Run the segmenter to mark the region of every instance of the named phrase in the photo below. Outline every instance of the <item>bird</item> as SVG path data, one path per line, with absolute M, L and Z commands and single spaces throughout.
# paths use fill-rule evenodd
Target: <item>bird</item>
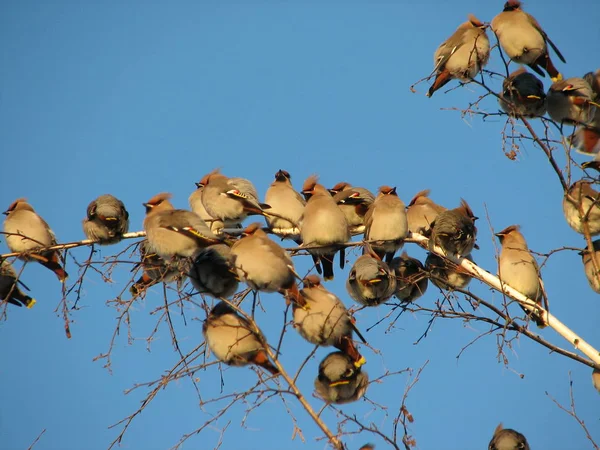
M 389 266 L 394 273 L 396 278 L 396 288 L 394 295 L 403 302 L 412 302 L 419 298 L 426 292 L 428 285 L 428 281 L 423 264 L 418 259 L 410 257 L 405 250 L 400 256 L 393 259 Z
M 512 429 L 504 429 L 501 422 L 495 430 L 492 438 L 488 446 L 488 450 L 529 450 L 530 448 L 528 443 L 524 435 Z
M 588 155 L 595 155 L 594 160 L 582 164 L 583 168 L 591 167 L 600 172 L 600 107 L 596 106 L 594 115 L 591 121 L 587 124 L 579 125 L 571 138 L 571 145 L 580 153 Z M 582 77 L 590 86 L 594 94 L 594 103 L 600 103 L 600 68 L 594 72 L 588 72 Z
M 485 31 L 486 25 L 470 13 L 466 22 L 462 23 L 452 35 L 438 47 L 434 54 L 434 72 L 436 77 L 426 96 L 431 97 L 436 91 L 453 79 L 458 79 L 462 81 L 469 81 L 475 77 L 488 62 L 490 50 L 489 40 Z
M 25 198 L 19 198 L 12 203 L 4 213 L 7 217 L 4 222 L 4 230 L 6 234 L 6 242 L 11 252 L 20 253 L 18 258 L 24 261 L 36 261 L 53 272 L 62 283 L 69 276 L 60 263 L 60 256 L 58 250 L 38 251 L 42 248 L 57 245 L 55 235 L 43 218 L 38 215 Z
M 586 249 L 578 253 L 582 256 L 582 260 L 584 267 L 584 272 L 590 286 L 596 293 L 600 293 L 600 240 L 596 240 L 592 242 L 593 249 L 593 253 Z M 594 265 L 594 257 L 595 261 L 596 265 Z
M 511 60 L 517 63 L 527 65 L 538 74 L 543 77 L 545 76 L 542 68 L 549 74 L 553 81 L 559 81 L 563 77 L 555 67 L 548 53 L 547 44 L 549 44 L 562 62 L 566 63 L 565 59 L 554 43 L 550 39 L 535 18 L 521 9 L 522 3 L 518 0 L 508 0 L 504 5 L 503 11 L 494 17 L 491 23 L 491 28 L 496 35 L 502 48 Z
M 146 209 L 146 216 L 143 223 L 143 227 L 146 232 L 150 249 L 163 258 L 168 259 L 175 257 L 191 257 L 198 248 L 214 244 L 221 243 L 221 239 L 212 233 L 204 221 L 196 214 L 190 211 L 174 208 L 170 201 L 171 193 L 160 193 L 151 198 L 148 202 L 143 204 Z
M 409 231 L 405 205 L 396 192 L 396 187 L 382 186 L 375 200 L 368 210 L 365 216 L 365 240 L 369 241 L 374 252 L 388 263 L 393 259 L 396 251 L 403 247 L 405 237 L 406 239 Z
M 87 208 L 87 216 L 83 221 L 83 230 L 87 238 L 98 242 L 103 245 L 113 244 L 118 242 L 122 239 L 122 235 L 128 232 L 129 226 L 129 215 L 122 201 L 110 194 L 106 194 L 100 196 L 89 204 Z
M 278 375 L 280 370 L 271 362 L 258 334 L 254 330 L 249 321 L 236 312 L 233 308 L 224 301 L 219 301 L 211 310 L 203 326 L 203 333 L 207 346 L 219 361 L 232 366 L 245 366 L 251 364 L 257 365 L 265 369 L 273 375 Z
M 366 392 L 368 385 L 368 374 L 355 366 L 351 358 L 343 352 L 338 351 L 329 354 L 320 362 L 318 375 L 314 382 L 315 390 L 316 394 L 327 403 L 343 404 L 356 401 L 363 397 Z
M 349 356 L 356 367 L 362 366 L 366 361 L 354 344 L 352 337 L 354 331 L 364 343 L 364 339 L 356 328 L 346 308 L 340 299 L 323 286 L 319 276 L 311 274 L 303 279 L 304 288 L 299 291 L 305 302 L 305 307 L 300 306 L 296 303 L 292 303 L 294 326 L 301 336 L 311 343 L 321 346 L 334 346 Z
M 275 180 L 269 187 L 266 192 L 265 199 L 265 203 L 270 205 L 269 213 L 278 215 L 268 215 L 265 218 L 269 227 L 272 232 L 283 239 L 289 238 L 301 244 L 299 226 L 306 202 L 300 193 L 293 188 L 289 172 L 280 169 L 275 175 Z
M 263 204 L 258 201 L 258 195 L 255 187 L 249 180 L 242 178 L 229 178 L 219 172 L 219 168 L 204 176 L 197 185 L 199 188 L 203 187 L 201 198 L 204 206 L 209 215 L 224 222 L 231 222 L 239 224 L 249 215 L 264 215 L 264 209 L 269 209 L 269 205 Z
M 592 382 L 595 389 L 599 392 L 600 392 L 600 370 L 595 368 L 592 373 Z
M 473 213 L 467 202 L 462 198 L 460 206 L 454 209 L 445 211 L 439 214 L 431 225 L 430 231 L 429 247 L 431 251 L 434 245 L 438 245 L 447 254 L 454 254 L 460 257 L 470 254 L 473 249 L 477 248 L 475 244 L 477 232 L 475 222 L 478 218 Z
M 364 233 L 364 218 L 369 206 L 373 203 L 375 196 L 367 189 L 360 187 L 354 187 L 346 182 L 339 182 L 329 190 L 332 195 L 335 202 L 345 215 L 352 235 L 356 235 Z
M 425 269 L 432 283 L 437 287 L 444 290 L 464 289 L 470 282 L 472 278 L 468 273 L 459 266 L 433 253 L 429 253 L 425 262 Z M 463 257 L 471 262 L 474 262 L 470 254 Z
M 581 179 L 573 183 L 563 197 L 563 211 L 567 222 L 572 229 L 581 234 L 586 234 L 586 224 L 591 237 L 600 234 L 600 193 L 591 187 L 593 182 Z
M 363 255 L 357 258 L 349 273 L 346 283 L 346 289 L 352 299 L 363 305 L 370 306 L 376 306 L 388 300 L 394 293 L 396 289 L 396 279 L 394 271 L 376 254 L 369 247 Z
M 499 95 L 498 101 L 502 110 L 513 117 L 518 117 L 533 118 L 542 117 L 546 112 L 546 95 L 542 81 L 534 75 L 526 71 L 522 66 L 503 80 L 503 89 Z
M 231 249 L 231 263 L 240 279 L 255 291 L 261 291 L 269 293 L 280 292 L 290 301 L 295 302 L 302 301 L 299 297 L 298 287 L 295 282 L 296 274 L 291 258 L 284 249 L 268 237 L 261 227 L 261 223 L 252 223 L 245 228 L 240 239 L 234 243 Z
M 228 298 L 236 292 L 238 287 L 238 277 L 231 263 L 231 248 L 225 244 L 216 244 L 205 248 L 197 249 L 192 258 L 192 263 L 187 273 L 187 275 L 195 289 L 201 294 L 207 294 L 215 298 Z
M 350 232 L 346 218 L 333 199 L 330 193 L 325 187 L 318 183 L 318 176 L 312 175 L 306 179 L 303 185 L 302 194 L 309 195 L 300 224 L 303 245 L 312 256 L 318 272 L 323 274 L 325 281 L 334 279 L 333 264 L 334 255 L 340 250 L 340 268 L 344 269 L 345 257 L 345 251 L 344 244 L 351 239 Z
M 129 289 L 130 293 L 135 296 L 140 295 L 150 287 L 155 285 L 161 282 L 168 283 L 175 281 L 184 282 L 184 277 L 183 273 L 184 264 L 179 264 L 179 261 L 167 261 L 154 252 L 150 247 L 148 240 L 144 239 L 140 244 L 139 249 L 141 261 L 134 269 L 141 265 L 143 269 L 142 275 Z
M 600 105 L 594 101 L 596 96 L 588 82 L 582 78 L 573 77 L 567 79 L 558 81 L 552 84 L 547 92 L 546 105 L 548 114 L 552 120 L 560 124 L 586 125 L 592 122 L 595 116 L 597 109 Z
M 6 259 L 0 258 L 0 301 L 7 302 L 18 307 L 25 306 L 30 309 L 35 305 L 36 300 L 22 292 L 18 285 L 18 282 L 22 284 L 18 279 L 18 275 L 10 262 Z
M 207 225 L 213 233 L 218 234 L 225 228 L 231 228 L 233 229 L 241 227 L 238 221 L 225 221 L 225 222 L 215 218 L 208 213 L 202 202 L 202 194 L 205 186 L 199 183 L 195 183 L 197 189 L 193 191 L 188 200 L 191 211 L 197 214 Z
M 544 295 L 544 289 L 540 276 L 538 264 L 530 251 L 518 225 L 512 225 L 495 234 L 501 243 L 501 250 L 498 262 L 498 276 L 502 282 L 513 288 L 531 300 L 541 305 Z M 529 317 L 529 315 L 541 329 L 547 325 L 540 314 L 533 313 L 521 306 Z
M 431 225 L 439 214 L 447 210 L 447 208 L 437 204 L 429 198 L 430 190 L 426 189 L 419 192 L 414 196 L 407 207 L 406 212 L 409 231 L 414 233 L 425 234 L 429 230 Z

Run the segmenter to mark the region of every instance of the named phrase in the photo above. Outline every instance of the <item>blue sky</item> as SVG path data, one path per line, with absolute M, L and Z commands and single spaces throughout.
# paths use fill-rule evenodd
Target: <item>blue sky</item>
M 0 6 L 0 140 L 2 168 L 1 208 L 24 196 L 50 224 L 61 242 L 83 239 L 81 224 L 88 203 L 100 194 L 113 193 L 129 208 L 132 231 L 141 229 L 144 202 L 159 191 L 173 192 L 175 205 L 184 208 L 197 180 L 218 166 L 228 175 L 248 177 L 263 195 L 278 169 L 289 170 L 297 188 L 309 174 L 317 173 L 327 187 L 343 180 L 375 190 L 382 184 L 397 186 L 400 197 L 407 203 L 417 191 L 430 187 L 433 200 L 452 208 L 463 196 L 480 218 L 476 263 L 495 273 L 496 266 L 492 227 L 497 231 L 517 222 L 533 250 L 544 252 L 563 246 L 581 247 L 584 240 L 567 226 L 561 211 L 562 189 L 541 151 L 525 142 L 515 162 L 504 156 L 500 139 L 505 119 L 462 119 L 452 107 L 464 108 L 483 92 L 474 85 L 426 98 L 426 82 L 412 94 L 408 87 L 431 72 L 434 51 L 471 12 L 487 22 L 502 9 L 502 2 L 459 2 L 62 2 L 4 1 Z M 164 323 L 148 348 L 145 340 L 158 318 L 150 313 L 162 304 L 162 289 L 156 288 L 131 313 L 133 341 L 123 333 L 116 339 L 111 375 L 95 357 L 107 350 L 116 322 L 117 311 L 105 303 L 118 295 L 131 274 L 123 267 L 108 286 L 94 273 L 86 281 L 80 309 L 72 313 L 72 339 L 66 340 L 61 317 L 55 311 L 62 294 L 55 276 L 40 266 L 28 265 L 23 276 L 38 302 L 33 310 L 9 308 L 8 320 L 0 324 L 0 448 L 27 448 L 43 429 L 47 429 L 35 449 L 106 449 L 119 432 L 107 427 L 137 410 L 146 390 L 122 395 L 133 384 L 157 379 L 178 361 Z M 590 383 L 591 370 L 521 338 L 513 343 L 508 368 L 498 362 L 495 336 L 480 339 L 457 359 L 459 351 L 487 328 L 483 325 L 438 320 L 426 339 L 414 345 L 427 326 L 428 316 L 404 314 L 390 332 L 385 323 L 364 334 L 381 355 L 365 349 L 366 370 L 374 379 L 386 372 L 428 364 L 406 403 L 415 420 L 410 429 L 420 449 L 484 449 L 499 421 L 526 434 L 532 449 L 591 448 L 578 424 L 555 406 L 545 392 L 568 405 L 569 372 L 573 380 L 578 412 L 596 439 L 600 439 L 598 395 Z M 591 0 L 573 4 L 533 1 L 526 4 L 568 60 L 554 62 L 565 76 L 579 76 L 598 68 L 600 51 L 599 4 Z M 194 388 L 187 378 L 170 384 L 132 424 L 123 441 L 124 449 L 170 448 L 218 410 L 213 404 L 200 410 Z M 288 401 L 308 441 L 290 440 L 294 427 L 281 400 L 274 398 L 250 415 L 242 428 L 243 404 L 216 424 L 222 428 L 231 420 L 222 449 L 324 448 L 319 432 L 293 398 Z M 587 284 L 576 252 L 559 252 L 544 267 L 543 276 L 554 314 L 599 348 L 600 301 Z M 363 400 L 342 408 L 389 432 L 409 377 L 401 375 L 370 386 L 367 397 L 389 407 L 387 416 Z M 185 311 L 186 322 L 174 311 L 173 318 L 184 353 L 201 343 L 202 310 L 189 305 Z M 283 303 L 277 296 L 263 296 L 266 311 L 256 319 L 270 339 L 275 341 L 281 328 Z M 293 372 L 311 347 L 289 330 L 282 360 Z M 257 381 L 249 368 L 225 370 L 223 393 L 239 391 Z M 197 374 L 203 399 L 220 394 L 220 375 L 215 365 Z M 309 396 L 319 362 L 329 351 L 320 348 L 298 380 L 317 410 L 323 403 Z M 214 448 L 220 436 L 214 428 L 188 440 L 184 448 Z M 388 312 L 386 306 L 359 313 L 358 324 L 364 331 Z M 475 281 L 472 290 L 499 305 L 503 297 Z M 352 304 L 343 287 L 349 266 L 328 287 Z M 351 449 L 370 441 L 387 448 L 373 436 L 363 434 L 345 440 Z M 541 335 L 557 345 L 568 345 L 549 328 Z M 431 305 L 441 295 L 431 286 L 422 303 Z M 126 247 L 127 243 L 101 249 L 101 256 L 109 256 Z M 335 430 L 336 414 L 325 410 L 322 418 Z M 87 248 L 71 252 L 80 262 L 88 256 Z M 499 109 L 492 98 L 482 104 L 488 112 Z M 70 282 L 76 281 L 77 267 L 69 260 Z M 407 244 L 408 253 L 423 258 L 422 250 Z M 308 267 L 309 257 L 296 260 L 300 271 Z M 500 68 L 494 52 L 489 68 Z M 564 154 L 560 148 L 556 156 L 564 167 Z

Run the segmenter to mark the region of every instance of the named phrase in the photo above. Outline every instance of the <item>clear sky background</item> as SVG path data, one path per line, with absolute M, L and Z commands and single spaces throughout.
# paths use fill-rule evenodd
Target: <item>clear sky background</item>
M 492 231 L 520 223 L 531 248 L 542 253 L 563 246 L 581 247 L 584 240 L 567 226 L 561 211 L 562 190 L 542 152 L 526 142 L 513 162 L 502 151 L 503 119 L 462 119 L 451 107 L 464 108 L 483 92 L 475 85 L 426 98 L 426 82 L 412 94 L 408 87 L 431 72 L 434 49 L 471 13 L 488 22 L 502 9 L 502 1 L 344 2 L 85 2 L 8 0 L 0 3 L 0 210 L 24 196 L 50 224 L 61 242 L 83 239 L 81 224 L 88 203 L 100 194 L 113 193 L 129 208 L 132 231 L 141 229 L 145 201 L 158 192 L 172 191 L 176 206 L 184 208 L 197 180 L 218 166 L 226 175 L 248 177 L 263 195 L 278 169 L 289 170 L 297 188 L 309 174 L 317 173 L 327 187 L 343 180 L 375 190 L 382 184 L 397 186 L 400 197 L 407 203 L 417 191 L 431 187 L 433 200 L 454 208 L 464 196 L 480 219 L 476 262 L 495 273 L 495 247 Z M 115 285 L 105 285 L 96 273 L 87 277 L 80 309 L 72 313 L 72 340 L 65 337 L 62 318 L 54 312 L 62 295 L 55 276 L 40 266 L 28 265 L 23 276 L 39 303 L 32 310 L 9 308 L 8 320 L 0 324 L 0 448 L 26 449 L 43 429 L 47 429 L 35 449 L 104 449 L 119 434 L 108 427 L 137 409 L 146 392 L 122 393 L 134 384 L 158 378 L 179 360 L 163 323 L 148 351 L 145 340 L 158 318 L 149 314 L 162 303 L 162 289 L 156 288 L 133 307 L 131 345 L 124 332 L 117 338 L 111 374 L 92 358 L 107 350 L 118 313 L 105 303 L 119 294 L 130 274 L 125 268 L 115 275 Z M 413 345 L 426 328 L 429 316 L 404 314 L 387 333 L 387 322 L 364 334 L 381 355 L 364 348 L 369 376 L 429 363 L 406 403 L 415 420 L 410 429 L 420 449 L 485 449 L 498 422 L 525 433 L 533 449 L 592 448 L 578 424 L 552 402 L 545 392 L 568 405 L 569 372 L 573 380 L 578 413 L 598 441 L 600 437 L 600 398 L 590 382 L 591 370 L 522 338 L 515 342 L 507 368 L 498 359 L 495 336 L 480 339 L 457 359 L 460 350 L 484 330 L 485 325 L 438 320 L 426 339 Z M 567 64 L 554 60 L 565 76 L 579 76 L 600 66 L 600 4 L 594 0 L 571 3 L 532 1 L 525 4 L 565 55 Z M 200 409 L 191 381 L 184 379 L 170 384 L 132 424 L 122 443 L 126 449 L 167 449 L 218 411 L 215 405 Z M 280 399 L 275 398 L 252 413 L 243 428 L 244 406 L 237 407 L 217 424 L 222 428 L 231 420 L 222 449 L 324 448 L 319 431 L 294 399 L 288 399 L 308 441 L 291 440 L 293 426 Z M 553 313 L 599 349 L 600 300 L 587 284 L 577 252 L 559 252 L 542 270 Z M 388 417 L 361 400 L 342 409 L 389 432 L 409 377 L 401 375 L 370 386 L 366 397 L 389 407 Z M 202 309 L 191 306 L 185 310 L 187 321 L 173 314 L 183 352 L 201 344 Z M 276 340 L 282 321 L 283 301 L 275 296 L 263 296 L 267 308 L 256 319 L 271 340 Z M 289 330 L 282 360 L 293 372 L 312 347 Z M 239 391 L 257 381 L 253 370 L 232 368 L 225 371 L 223 393 Z M 310 396 L 318 364 L 329 350 L 320 349 L 299 378 L 299 384 L 317 410 L 323 402 Z M 220 393 L 220 373 L 215 365 L 197 374 L 204 399 Z M 183 448 L 210 449 L 218 443 L 217 426 L 190 439 Z M 358 324 L 364 331 L 387 313 L 387 306 L 359 313 Z M 499 305 L 501 296 L 474 280 L 472 290 Z M 348 268 L 327 286 L 352 304 L 343 287 Z M 369 441 L 388 448 L 371 434 L 347 438 L 351 450 Z M 421 303 L 429 305 L 442 296 L 432 285 Z M 541 336 L 569 348 L 550 328 Z M 126 246 L 102 247 L 100 256 L 112 255 Z M 335 413 L 324 411 L 323 419 L 335 430 Z M 483 106 L 492 113 L 498 109 L 495 99 L 486 99 Z M 71 252 L 80 262 L 88 256 L 88 248 Z M 296 259 L 299 271 L 307 269 L 310 258 Z M 69 260 L 70 282 L 77 279 L 77 267 Z M 415 245 L 406 245 L 411 255 L 425 256 Z M 489 68 L 499 68 L 496 52 Z

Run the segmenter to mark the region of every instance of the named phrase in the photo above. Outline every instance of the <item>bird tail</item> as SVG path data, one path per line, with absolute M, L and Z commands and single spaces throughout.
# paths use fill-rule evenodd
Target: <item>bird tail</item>
M 44 258 L 39 259 L 40 264 L 54 272 L 60 281 L 60 282 L 64 282 L 68 278 L 68 274 L 63 268 L 60 263 L 60 260 L 58 252 L 54 251 L 40 255 Z
M 260 350 L 254 358 L 253 362 L 257 365 L 267 370 L 273 375 L 277 375 L 280 373 L 278 368 L 273 364 L 270 361 L 267 354 L 264 350 Z
M 334 276 L 333 267 L 333 259 L 334 255 L 323 255 L 320 259 L 323 270 L 323 274 L 324 280 L 333 280 Z
M 129 290 L 132 295 L 136 296 L 155 284 L 157 284 L 159 280 L 156 280 L 151 277 L 145 271 L 140 278 L 131 286 Z
M 543 67 L 548 73 L 554 82 L 562 80 L 563 77 L 554 65 L 549 55 L 547 53 L 541 56 L 532 64 Z
M 366 363 L 366 360 L 359 352 L 350 336 L 344 336 L 334 346 L 343 352 L 351 358 L 355 366 L 355 367 L 359 368 Z
M 30 310 L 35 304 L 36 300 L 25 294 L 18 288 L 16 283 L 13 288 L 13 292 L 8 299 L 8 302 L 12 304 L 20 307 L 24 304 Z
M 442 87 L 450 81 L 451 79 L 450 73 L 448 71 L 444 70 L 436 76 L 434 83 L 430 88 L 427 94 L 427 97 L 432 97 L 435 91 L 439 90 Z

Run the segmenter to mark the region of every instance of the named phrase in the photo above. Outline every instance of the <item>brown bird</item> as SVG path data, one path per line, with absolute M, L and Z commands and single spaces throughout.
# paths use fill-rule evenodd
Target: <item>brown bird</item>
M 541 76 L 545 76 L 541 68 L 545 69 L 554 82 L 563 78 L 552 62 L 548 53 L 547 44 L 549 44 L 562 62 L 567 63 L 559 50 L 549 38 L 535 18 L 521 9 L 522 3 L 518 0 L 508 0 L 504 5 L 504 10 L 492 19 L 491 28 L 496 35 L 502 48 L 510 59 L 518 63 L 527 65 Z
M 238 221 L 223 221 L 215 218 L 208 213 L 202 202 L 202 194 L 205 186 L 199 183 L 195 183 L 198 188 L 189 196 L 188 200 L 191 211 L 197 214 L 207 225 L 213 233 L 220 234 L 223 228 L 240 228 L 240 225 Z
M 268 189 L 265 196 L 265 202 L 270 206 L 269 213 L 277 215 L 269 215 L 265 217 L 268 225 L 272 232 L 283 239 L 288 238 L 292 239 L 300 244 L 300 231 L 299 226 L 306 202 L 301 195 L 293 188 L 290 173 L 284 170 L 279 170 L 275 175 L 275 180 Z
M 508 285 L 535 302 L 541 305 L 544 295 L 543 285 L 539 273 L 539 268 L 535 259 L 530 252 L 524 237 L 520 232 L 518 225 L 512 225 L 495 234 L 497 235 L 502 247 L 499 258 L 499 268 L 498 275 L 501 281 Z M 536 323 L 538 327 L 543 328 L 547 325 L 541 316 L 530 312 L 522 306 L 524 310 Z
M 351 358 L 343 352 L 333 352 L 326 356 L 319 365 L 319 373 L 314 383 L 316 394 L 327 403 L 343 404 L 353 402 L 361 398 L 366 392 L 368 385 L 368 374 L 355 366 Z
M 250 364 L 254 364 L 262 367 L 274 375 L 279 374 L 279 370 L 271 362 L 258 334 L 254 332 L 250 323 L 226 303 L 221 301 L 212 308 L 203 326 L 203 332 L 207 345 L 218 360 L 228 365 L 235 366 L 244 366 Z
M 83 223 L 83 229 L 85 234 L 88 239 L 99 241 L 100 245 L 105 245 L 117 243 L 122 239 L 122 235 L 128 232 L 129 226 L 129 215 L 122 201 L 109 194 L 105 194 L 100 196 L 89 204 L 87 210 L 87 216 Z
M 396 278 L 394 273 L 386 263 L 380 259 L 369 247 L 363 255 L 357 258 L 353 266 L 350 271 L 346 284 L 346 289 L 352 299 L 363 305 L 370 306 L 376 306 L 388 300 L 394 293 L 396 289 Z
M 21 283 L 19 280 L 16 272 L 12 265 L 8 260 L 0 258 L 0 301 L 7 302 L 16 306 L 20 307 L 24 305 L 29 309 L 35 305 L 36 300 L 22 292 L 17 283 Z
M 231 262 L 237 272 L 239 279 L 247 283 L 247 285 L 255 291 L 272 292 L 280 292 L 289 300 L 295 302 L 302 302 L 295 281 L 296 276 L 294 266 L 291 258 L 284 249 L 270 239 L 262 229 L 260 223 L 253 223 L 244 229 L 242 236 L 231 248 Z
M 436 91 L 453 79 L 459 79 L 463 81 L 471 81 L 488 62 L 490 50 L 489 40 L 485 31 L 486 25 L 470 13 L 467 22 L 462 23 L 452 35 L 438 47 L 434 55 L 434 71 L 437 77 L 427 93 L 428 98 Z
M 309 275 L 304 280 L 304 287 L 300 292 L 305 302 L 305 308 L 293 303 L 294 326 L 298 331 L 308 342 L 322 346 L 334 346 L 349 356 L 357 367 L 361 366 L 367 361 L 360 355 L 351 337 L 354 330 L 364 343 L 364 339 L 355 327 L 349 314 L 341 300 L 322 285 L 320 278 L 316 275 Z
M 541 80 L 521 67 L 517 70 L 511 73 L 509 77 L 504 79 L 502 92 L 500 92 L 498 101 L 503 111 L 514 117 L 522 116 L 528 118 L 534 118 L 543 116 L 546 112 L 546 96 L 543 84 Z
M 593 369 L 592 376 L 592 382 L 595 389 L 599 392 L 600 392 L 600 370 L 596 369 Z
M 584 265 L 584 271 L 587 279 L 590 286 L 596 293 L 600 293 L 600 240 L 593 241 L 593 253 L 586 249 L 579 253 L 582 257 L 582 261 Z M 596 265 L 595 267 L 593 258 L 595 258 Z
M 149 244 L 147 240 L 143 240 L 140 245 L 139 250 L 141 258 L 141 264 L 143 271 L 141 276 L 129 289 L 131 294 L 135 296 L 140 295 L 150 287 L 155 285 L 161 282 L 166 283 L 177 281 L 181 284 L 184 280 L 185 276 L 183 274 L 185 264 L 178 261 L 166 261 L 149 248 Z M 138 267 L 137 265 L 134 270 Z
M 207 294 L 215 298 L 228 298 L 236 292 L 238 287 L 238 278 L 231 263 L 231 248 L 224 244 L 216 244 L 196 251 L 192 258 L 193 263 L 191 264 L 187 274 L 194 288 L 201 294 Z
M 56 238 L 53 232 L 45 221 L 36 213 L 31 205 L 27 203 L 26 199 L 21 198 L 14 201 L 4 213 L 7 216 L 4 222 L 4 232 L 7 233 L 6 238 L 7 244 L 12 253 L 22 253 L 17 257 L 24 261 L 37 261 L 45 267 L 53 271 L 61 282 L 65 281 L 68 275 L 61 265 L 60 260 L 59 252 L 55 250 L 32 253 L 42 248 L 52 246 L 57 244 Z
M 428 285 L 428 280 L 423 265 L 418 259 L 410 257 L 404 250 L 400 257 L 394 258 L 390 264 L 390 269 L 394 271 L 397 280 L 394 295 L 403 302 L 412 302 L 419 298 L 426 292 Z
M 584 163 L 583 167 L 590 166 L 600 171 L 600 107 L 596 106 L 593 119 L 586 125 L 579 126 L 574 135 L 572 140 L 572 144 L 579 153 L 590 155 L 596 155 L 593 161 Z M 590 72 L 584 75 L 584 80 L 587 81 L 595 95 L 594 102 L 600 103 L 600 68 L 595 72 Z
M 412 199 L 407 208 L 406 212 L 409 230 L 414 233 L 425 234 L 429 231 L 431 225 L 440 213 L 448 209 L 433 202 L 429 197 L 430 190 L 429 189 L 418 192 Z
M 561 124 L 589 125 L 594 119 L 597 109 L 600 105 L 594 101 L 596 95 L 587 81 L 582 78 L 573 77 L 553 83 L 550 87 L 547 94 L 546 103 L 548 115 L 555 121 Z
M 487 449 L 490 450 L 530 450 L 529 445 L 524 435 L 512 429 L 503 429 L 501 422 L 496 429 Z
M 473 213 L 470 207 L 464 199 L 461 199 L 461 205 L 454 209 L 445 211 L 439 214 L 431 226 L 431 236 L 429 240 L 429 248 L 432 250 L 434 245 L 438 245 L 447 254 L 454 254 L 458 256 L 464 256 L 470 254 L 473 248 L 477 248 L 475 244 L 477 232 L 475 222 L 478 218 Z
M 313 175 L 306 180 L 303 186 L 302 193 L 310 196 L 305 207 L 301 223 L 301 237 L 304 245 L 312 256 L 318 272 L 323 274 L 326 281 L 334 278 L 333 267 L 333 260 L 336 253 L 340 251 L 340 268 L 344 268 L 345 258 L 345 249 L 343 245 L 351 238 L 348 225 L 345 215 L 339 208 L 326 188 L 317 182 L 318 178 Z M 321 273 L 321 263 L 324 268 Z
M 345 215 L 352 235 L 356 235 L 364 233 L 364 217 L 369 207 L 375 199 L 375 196 L 367 189 L 359 187 L 354 187 L 346 182 L 340 182 L 328 191 L 332 194 L 335 202 Z
M 585 224 L 587 223 L 590 235 L 593 236 L 600 234 L 600 193 L 592 188 L 592 181 L 580 180 L 572 184 L 563 198 L 563 211 L 567 222 L 572 229 L 581 234 L 585 234 Z
M 444 290 L 463 289 L 469 284 L 472 278 L 469 274 L 460 267 L 453 263 L 433 253 L 429 253 L 425 262 L 425 270 L 429 273 L 429 277 L 432 283 L 437 287 Z M 470 254 L 463 257 L 471 262 L 474 262 Z
M 403 247 L 404 240 L 408 235 L 408 225 L 405 205 L 397 195 L 395 187 L 383 186 L 379 188 L 379 193 L 373 203 L 369 208 L 365 216 L 365 239 L 369 241 L 374 252 L 388 263 L 392 260 L 396 251 Z
M 212 233 L 204 221 L 196 214 L 190 211 L 175 208 L 170 202 L 171 194 L 161 193 L 151 198 L 148 202 L 143 204 L 146 208 L 146 215 L 143 225 L 146 232 L 150 248 L 160 256 L 167 259 L 177 256 L 182 257 L 191 257 L 197 249 L 222 242 L 217 236 Z

